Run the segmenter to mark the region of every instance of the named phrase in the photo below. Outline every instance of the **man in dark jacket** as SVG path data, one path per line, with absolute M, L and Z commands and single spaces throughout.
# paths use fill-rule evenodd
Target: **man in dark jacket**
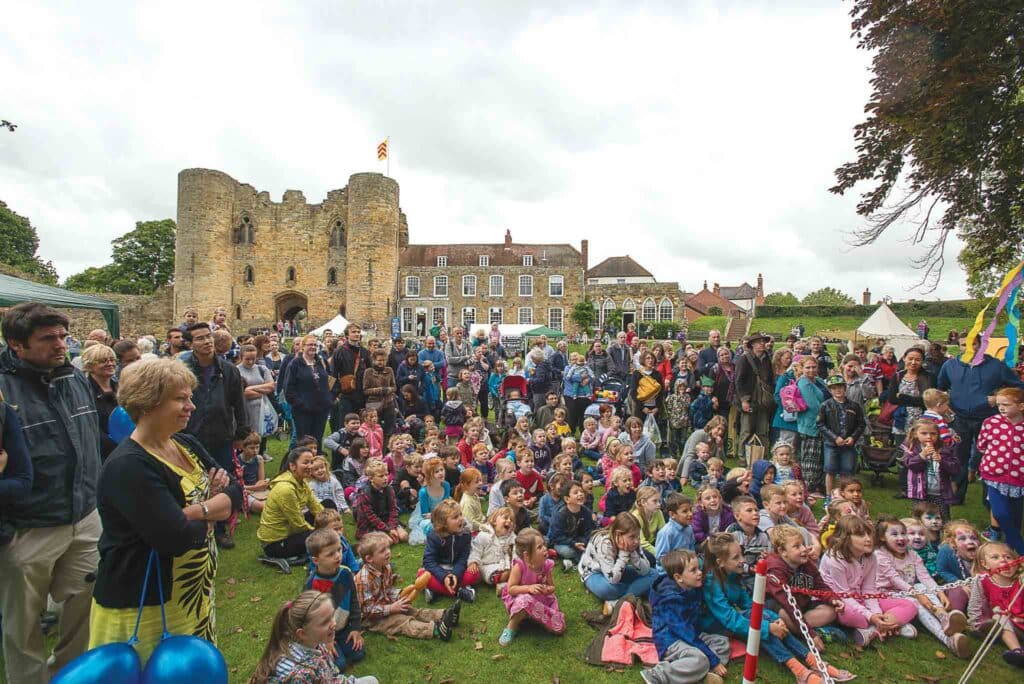
M 632 351 L 626 341 L 626 332 L 619 332 L 616 336 L 615 342 L 610 345 L 608 349 L 608 354 L 610 359 L 609 366 L 609 374 L 623 381 L 628 380 L 631 376 L 633 371 L 632 356 Z
M 11 684 L 43 684 L 65 665 L 86 650 L 89 640 L 89 621 L 92 587 L 99 559 L 97 546 L 102 528 L 96 506 L 96 490 L 100 465 L 100 436 L 93 396 L 86 377 L 65 361 L 68 318 L 46 305 L 30 302 L 11 307 L 3 318 L 2 333 L 9 346 L 0 355 L 0 389 L 7 403 L 17 411 L 35 472 L 30 495 L 0 512 L 18 530 L 12 542 L 0 549 L 0 613 L 3 617 L 3 643 L 7 681 Z M 39 616 L 45 611 L 48 594 L 63 605 L 59 636 L 50 665 L 44 652 Z
M 741 452 L 756 433 L 763 446 L 769 445 L 769 433 L 771 420 L 774 412 L 774 388 L 775 378 L 770 357 L 765 348 L 770 337 L 762 333 L 757 333 L 748 338 L 745 350 L 735 357 L 735 395 L 740 401 L 740 425 L 738 435 Z
M 363 394 L 363 374 L 371 363 L 369 352 L 361 343 L 362 331 L 360 326 L 351 322 L 344 329 L 345 341 L 338 345 L 333 356 L 332 373 L 336 380 L 333 390 L 338 399 L 332 414 L 331 426 L 334 431 L 341 429 L 341 418 L 350 413 L 358 413 L 365 405 L 365 398 Z M 354 381 L 351 389 L 346 388 L 347 382 L 342 380 L 350 375 Z
M 706 375 L 710 375 L 710 370 L 718 361 L 718 349 L 721 345 L 721 332 L 717 330 L 711 330 L 708 335 L 708 345 L 701 349 L 698 354 L 698 365 L 696 371 L 698 376 Z
M 193 402 L 196 407 L 184 432 L 195 436 L 218 464 L 228 472 L 233 472 L 233 442 L 239 442 L 247 436 L 252 426 L 248 426 L 244 396 L 244 388 L 239 371 L 233 364 L 221 358 L 215 353 L 213 336 L 209 324 L 201 322 L 191 325 L 185 333 L 191 342 L 193 354 L 185 362 L 198 380 L 193 395 Z M 234 548 L 234 541 L 227 532 L 226 524 L 218 521 L 215 530 L 218 545 L 227 549 Z
M 399 367 L 406 361 L 406 356 L 408 352 L 404 339 L 399 336 L 393 340 L 391 350 L 388 359 L 388 366 L 391 367 L 397 379 Z

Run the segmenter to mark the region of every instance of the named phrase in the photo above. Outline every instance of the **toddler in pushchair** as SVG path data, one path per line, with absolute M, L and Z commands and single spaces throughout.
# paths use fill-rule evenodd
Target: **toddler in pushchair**
M 526 390 L 526 380 L 521 376 L 513 376 L 509 375 L 504 378 L 499 388 L 499 396 L 501 403 L 498 413 L 498 428 L 505 430 L 511 430 L 520 417 L 532 418 L 532 411 L 527 401 L 523 400 Z
M 624 417 L 624 402 L 627 395 L 627 388 L 626 383 L 614 376 L 603 374 L 596 383 L 594 403 L 598 405 L 606 404 L 611 406 L 615 414 Z

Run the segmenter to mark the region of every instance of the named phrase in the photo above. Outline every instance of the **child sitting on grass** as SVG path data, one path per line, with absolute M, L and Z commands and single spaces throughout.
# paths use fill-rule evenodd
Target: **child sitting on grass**
M 559 635 L 565 631 L 565 618 L 559 608 L 554 586 L 552 572 L 554 561 L 548 557 L 547 548 L 540 533 L 530 527 L 517 534 L 515 542 L 515 554 L 508 580 L 502 591 L 502 599 L 510 616 L 509 622 L 499 637 L 499 644 L 506 647 L 511 643 L 523 621 L 527 619 L 533 620 L 550 632 Z
M 345 527 L 340 513 L 335 509 L 325 508 L 317 514 L 314 520 L 315 529 L 329 528 L 337 534 L 341 545 L 341 564 L 356 572 L 361 568 L 361 563 L 352 548 L 345 535 Z M 315 567 L 310 559 L 310 571 L 314 571 Z
M 335 630 L 334 635 L 334 645 L 335 651 L 334 664 L 343 672 L 347 665 L 363 660 L 365 653 L 362 632 L 360 603 L 355 587 L 353 570 L 341 565 L 341 545 L 337 534 L 332 529 L 322 528 L 311 533 L 306 541 L 307 551 L 316 567 L 306 580 L 304 588 L 329 594 L 335 608 L 334 615 Z
M 433 531 L 428 535 L 422 561 L 423 567 L 418 571 L 418 576 L 428 572 L 431 576 L 423 597 L 431 604 L 436 595 L 454 596 L 459 600 L 471 603 L 476 599 L 473 587 L 480 579 L 479 572 L 468 569 L 468 561 L 471 545 L 471 534 L 464 530 L 464 520 L 461 508 L 453 499 L 446 499 L 438 504 L 431 514 Z
M 530 526 L 530 517 L 529 512 L 525 505 L 525 491 L 521 484 L 515 479 L 509 479 L 501 483 L 501 491 L 506 505 L 513 511 L 514 517 L 514 530 L 517 533 L 523 529 Z
M 566 476 L 560 473 L 554 473 L 547 482 L 546 491 L 540 500 L 537 510 L 537 527 L 543 536 L 548 534 L 552 519 L 556 512 L 562 506 L 562 489 L 569 480 Z
M 703 590 L 704 578 L 696 555 L 691 550 L 677 549 L 666 554 L 662 559 L 663 574 L 655 582 L 650 594 L 654 640 L 660 663 L 640 673 L 646 684 L 674 684 L 686 682 L 704 682 L 710 684 L 722 684 L 730 652 L 729 640 L 725 635 L 702 632 L 697 626 L 703 609 Z
M 741 495 L 732 500 L 731 507 L 735 520 L 726 530 L 740 547 L 742 554 L 742 564 L 735 572 L 740 576 L 745 587 L 749 590 L 753 588 L 755 566 L 758 560 L 771 550 L 771 543 L 765 531 L 759 527 L 760 514 L 756 502 L 752 497 Z
M 930 502 L 918 502 L 913 507 L 910 519 L 903 519 L 904 523 L 907 527 L 908 537 L 910 545 L 922 560 L 930 575 L 934 578 L 937 570 L 936 565 L 939 545 L 941 540 L 942 522 L 938 506 Z M 912 524 L 907 520 L 913 520 Z
M 541 474 L 534 469 L 534 453 L 528 449 L 523 449 L 517 455 L 518 472 L 516 478 L 524 490 L 524 503 L 529 509 L 537 506 L 540 497 L 545 491 Z
M 375 458 L 368 461 L 365 471 L 368 481 L 359 491 L 356 497 L 353 509 L 355 514 L 357 530 L 356 537 L 360 538 L 365 534 L 372 531 L 386 532 L 394 544 L 408 541 L 408 532 L 399 523 L 398 509 L 394 491 L 387 483 L 387 467 L 382 460 Z
M 503 506 L 490 513 L 488 520 L 472 540 L 468 569 L 477 571 L 485 583 L 493 585 L 500 590 L 500 585 L 508 580 L 508 576 L 511 565 L 512 547 L 515 540 L 515 512 L 509 507 Z
M 563 569 L 567 571 L 573 568 L 574 563 L 578 561 L 586 547 L 587 541 L 595 529 L 595 524 L 591 510 L 585 506 L 585 492 L 580 482 L 568 481 L 562 487 L 564 505 L 557 509 L 552 519 L 549 535 L 551 545 L 563 562 Z
M 656 535 L 655 550 L 656 567 L 660 575 L 665 573 L 661 561 L 665 555 L 678 549 L 686 550 L 691 552 L 695 550 L 696 543 L 691 524 L 694 516 L 693 509 L 693 503 L 690 498 L 678 493 L 673 493 L 668 498 L 666 504 L 669 520 Z
M 412 512 L 418 504 L 419 498 L 419 490 L 422 485 L 423 467 L 423 455 L 417 452 L 405 455 L 403 467 L 398 469 L 392 482 L 400 512 Z M 411 520 L 408 525 L 412 528 L 413 524 Z
M 647 472 L 647 476 L 640 484 L 658 490 L 660 502 L 663 508 L 668 496 L 675 492 L 672 486 L 668 481 L 667 476 L 668 471 L 664 460 L 660 459 L 654 459 L 651 462 Z
M 608 487 L 604 499 L 604 507 L 605 517 L 611 519 L 624 512 L 628 512 L 635 503 L 636 495 L 633 486 L 632 475 L 627 468 L 621 466 L 616 468 L 610 473 Z
M 349 512 L 349 507 L 346 501 L 343 488 L 335 476 L 330 472 L 325 456 L 319 455 L 314 458 L 311 474 L 312 476 L 307 482 L 322 505 L 328 508 L 335 508 L 342 512 Z
M 1003 660 L 1017 668 L 1024 668 L 1024 649 L 1021 644 L 1024 634 L 1024 599 L 1019 592 L 1021 584 L 1021 566 L 1015 566 L 994 572 L 998 568 L 1015 560 L 1019 557 L 1007 544 L 999 542 L 987 542 L 979 548 L 974 569 L 975 575 L 987 573 L 987 575 L 974 583 L 968 609 L 972 622 L 977 625 L 988 615 L 996 614 L 1007 621 L 1000 634 L 1002 640 L 1007 649 L 1003 654 Z M 1017 600 L 1010 603 L 1015 595 Z
M 666 525 L 661 509 L 660 495 L 657 490 L 651 487 L 641 486 L 636 491 L 635 503 L 629 512 L 639 521 L 641 532 L 641 550 L 651 565 L 655 565 L 656 560 L 654 543 L 658 532 Z
M 488 516 L 501 507 L 505 506 L 505 502 L 503 494 L 501 490 L 501 484 L 510 479 L 515 479 L 516 468 L 514 462 L 506 457 L 498 460 L 494 465 L 494 481 L 488 492 Z
M 283 684 L 299 682 L 335 682 L 349 684 L 379 684 L 376 676 L 345 677 L 335 664 L 330 652 L 334 647 L 335 626 L 335 608 L 328 593 L 316 591 L 304 591 L 297 598 L 282 605 L 273 620 L 270 637 L 250 682 L 254 684 Z
M 392 636 L 406 636 L 419 639 L 437 638 L 448 642 L 459 621 L 459 614 L 454 605 L 444 610 L 436 609 L 421 609 L 412 607 L 408 598 L 401 597 L 399 589 L 395 585 L 395 575 L 391 566 L 391 540 L 385 533 L 371 532 L 360 541 L 359 552 L 363 560 L 363 566 L 356 576 L 355 581 L 363 617 L 368 631 Z
M 698 505 L 693 517 L 692 525 L 696 544 L 700 544 L 708 537 L 724 531 L 735 522 L 735 518 L 730 507 L 724 505 L 722 495 L 718 488 L 710 484 L 704 486 L 699 490 L 697 499 Z
M 487 521 L 483 513 L 480 498 L 480 489 L 482 482 L 482 477 L 479 471 L 474 468 L 467 468 L 460 474 L 460 481 L 455 490 L 454 497 L 459 503 L 465 519 L 469 526 L 471 533 L 476 534 Z
M 640 525 L 632 514 L 625 512 L 617 515 L 609 527 L 599 531 L 592 536 L 578 564 L 578 570 L 587 590 L 605 602 L 603 612 L 610 615 L 614 601 L 629 593 L 639 597 L 646 596 L 657 574 L 640 551 Z

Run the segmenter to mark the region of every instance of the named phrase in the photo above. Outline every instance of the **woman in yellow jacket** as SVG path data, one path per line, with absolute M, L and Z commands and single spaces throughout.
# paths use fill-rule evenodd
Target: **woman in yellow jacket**
M 290 451 L 282 465 L 286 468 L 269 483 L 269 494 L 262 512 L 257 537 L 263 546 L 265 555 L 272 559 L 282 559 L 306 555 L 305 541 L 314 528 L 310 521 L 303 513 L 303 509 L 308 509 L 309 516 L 314 516 L 324 509 L 306 482 L 310 476 L 315 453 L 308 447 L 298 447 Z

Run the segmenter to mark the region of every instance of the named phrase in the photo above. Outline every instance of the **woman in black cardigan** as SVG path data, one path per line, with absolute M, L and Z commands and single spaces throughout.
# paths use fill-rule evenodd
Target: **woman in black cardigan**
M 923 397 L 925 390 L 935 387 L 935 377 L 924 368 L 925 360 L 924 350 L 915 346 L 906 350 L 902 358 L 903 368 L 893 375 L 886 391 L 885 400 L 891 403 L 903 407 L 905 415 L 900 428 L 894 420 L 892 432 L 901 439 L 924 412 L 925 408 Z M 899 498 L 905 498 L 907 471 L 901 463 L 897 472 L 901 486 L 900 493 L 895 496 Z
M 118 406 L 117 397 L 118 382 L 114 379 L 117 369 L 117 359 L 113 350 L 108 345 L 96 344 L 85 349 L 82 355 L 83 370 L 86 372 L 94 398 L 101 437 L 101 457 L 105 460 L 118 445 L 109 435 L 109 417 Z
M 151 550 L 156 550 L 169 631 L 174 634 L 194 635 L 216 643 L 212 598 L 217 564 L 217 553 L 212 523 L 226 520 L 241 507 L 241 488 L 231 475 L 220 468 L 196 439 L 182 432 L 195 408 L 190 399 L 197 380 L 185 365 L 166 358 L 138 361 L 122 372 L 118 399 L 136 425 L 134 432 L 109 456 L 100 473 L 97 498 L 103 529 L 99 544 L 100 558 L 90 622 L 90 648 L 127 640 L 133 632 L 141 591 Z M 159 642 L 162 633 L 157 575 L 154 567 L 147 587 L 137 649 L 144 661 Z
M 309 335 L 295 342 L 301 349 L 301 355 L 293 359 L 289 364 L 286 375 L 285 386 L 281 389 L 291 409 L 295 429 L 294 434 L 296 438 L 311 436 L 317 440 L 317 447 L 319 451 L 332 402 L 332 398 L 327 379 L 329 374 L 325 364 L 317 354 L 318 339 L 313 335 Z

